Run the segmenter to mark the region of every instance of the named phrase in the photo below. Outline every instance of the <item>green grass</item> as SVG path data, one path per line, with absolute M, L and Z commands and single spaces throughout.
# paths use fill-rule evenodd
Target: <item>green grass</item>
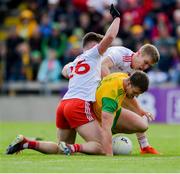
M 84 173 L 88 172 L 93 173 L 115 173 L 128 172 L 135 173 L 135 172 L 139 173 L 152 172 L 156 173 L 160 172 L 167 173 L 180 172 L 180 125 L 151 125 L 148 131 L 148 135 L 150 143 L 160 151 L 164 155 L 139 155 L 139 147 L 135 137 L 135 135 L 126 135 L 132 140 L 133 144 L 133 151 L 132 155 L 126 156 L 116 156 L 112 157 L 98 156 L 85 155 L 79 154 L 70 156 L 58 155 L 46 155 L 30 150 L 26 150 L 22 153 L 17 155 L 5 155 L 4 153 L 7 146 L 15 137 L 18 134 L 23 134 L 29 137 L 42 137 L 46 140 L 56 141 L 56 129 L 53 123 L 33 123 L 35 122 L 27 123 L 21 122 L 13 123 L 4 123 L 0 123 L 0 172 L 7 173 L 5 172 L 22 173 L 28 172 L 45 173 Z M 77 142 L 82 142 L 82 139 L 78 137 Z

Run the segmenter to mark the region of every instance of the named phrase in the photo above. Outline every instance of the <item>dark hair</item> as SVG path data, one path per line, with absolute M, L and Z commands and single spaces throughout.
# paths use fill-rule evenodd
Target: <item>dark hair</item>
M 82 44 L 84 48 L 84 45 L 85 47 L 87 43 L 92 41 L 96 41 L 98 43 L 102 40 L 104 36 L 100 34 L 98 34 L 94 32 L 90 32 L 88 33 L 84 36 L 82 42 L 84 43 Z
M 130 82 L 132 86 L 137 87 L 139 88 L 142 93 L 148 90 L 149 82 L 148 76 L 142 71 L 135 71 L 130 77 Z

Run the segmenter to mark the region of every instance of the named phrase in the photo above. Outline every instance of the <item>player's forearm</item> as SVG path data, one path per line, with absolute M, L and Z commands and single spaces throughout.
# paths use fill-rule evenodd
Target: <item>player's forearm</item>
M 62 74 L 65 78 L 69 79 L 68 70 L 69 66 L 71 62 L 67 64 L 63 67 L 61 74 L 62 72 Z
M 120 22 L 120 18 L 118 17 L 116 18 L 115 18 L 113 22 L 110 26 L 101 42 L 99 43 L 98 50 L 101 55 L 102 55 L 111 44 L 114 39 L 117 35 L 119 28 Z
M 68 78 L 68 74 L 67 71 L 68 65 L 65 65 L 62 70 L 62 72 L 61 72 L 64 77 L 67 78 Z
M 113 156 L 112 147 L 112 137 L 111 130 L 109 129 L 103 129 L 103 140 L 104 138 L 103 143 L 104 151 L 107 156 Z
M 106 32 L 105 36 L 103 37 L 107 37 L 109 39 L 113 40 L 117 35 L 119 30 L 120 22 L 120 18 L 118 17 L 116 17 Z
M 113 121 L 113 115 L 109 113 L 105 112 L 102 112 L 102 121 L 103 137 L 103 145 L 106 155 L 112 156 L 113 155 L 112 148 L 112 137 L 111 128 Z
M 142 110 L 140 106 L 135 98 L 134 99 L 130 99 L 126 98 L 125 99 L 122 105 L 123 107 L 132 111 L 138 114 L 139 115 L 141 115 L 141 112 Z

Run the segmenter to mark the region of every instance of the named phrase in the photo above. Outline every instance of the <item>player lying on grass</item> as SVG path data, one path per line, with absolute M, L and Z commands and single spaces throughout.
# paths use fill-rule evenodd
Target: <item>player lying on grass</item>
M 102 65 L 102 77 L 104 77 L 109 74 L 115 71 L 121 72 L 125 72 L 129 74 L 130 74 L 136 70 L 142 70 L 142 71 L 146 70 L 159 61 L 160 57 L 159 53 L 156 47 L 150 44 L 145 44 L 136 52 L 134 52 L 129 49 L 125 47 L 119 46 L 115 46 L 108 48 L 108 49 L 103 56 Z M 126 98 L 123 103 L 122 105 L 123 107 L 132 111 L 136 113 L 141 116 L 146 115 L 150 120 L 154 120 L 154 116 L 150 113 L 143 110 L 135 99 L 131 100 L 129 100 Z M 137 133 L 138 142 L 139 142 L 142 154 L 150 153 L 153 154 L 159 154 L 158 151 L 149 145 L 147 137 L 145 133 Z
M 59 145 L 53 142 L 43 142 L 33 141 L 29 140 L 22 136 L 18 136 L 16 140 L 7 148 L 7 154 L 12 154 L 19 151 L 27 148 L 36 150 L 40 152 L 51 154 L 56 154 L 61 152 L 61 148 L 67 154 L 76 151 L 80 151 L 85 153 L 96 154 L 105 154 L 103 143 L 102 129 L 95 118 L 92 107 L 92 102 L 96 101 L 95 98 L 96 89 L 101 79 L 101 56 L 105 52 L 112 42 L 116 36 L 118 32 L 120 23 L 119 12 L 111 4 L 110 12 L 114 19 L 112 23 L 106 33 L 104 37 L 101 35 L 92 32 L 85 35 L 83 39 L 83 53 L 76 58 L 72 63 L 68 65 L 69 69 L 69 83 L 68 90 L 63 98 L 59 103 L 56 114 L 56 119 L 57 133 Z M 59 141 L 64 141 L 70 143 L 74 142 L 76 131 L 85 141 L 85 143 L 81 145 L 77 144 L 72 145 L 71 151 L 70 149 L 65 147 L 65 143 Z

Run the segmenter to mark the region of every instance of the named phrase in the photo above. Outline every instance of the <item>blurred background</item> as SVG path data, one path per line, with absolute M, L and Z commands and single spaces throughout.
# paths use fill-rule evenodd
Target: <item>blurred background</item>
M 55 116 L 55 109 L 58 101 L 67 89 L 68 81 L 62 77 L 60 73 L 63 66 L 67 63 L 74 60 L 74 58 L 82 52 L 81 44 L 81 40 L 85 33 L 92 31 L 103 34 L 111 23 L 112 19 L 109 13 L 109 7 L 111 3 L 115 4 L 121 14 L 121 27 L 118 36 L 112 45 L 122 45 L 136 52 L 143 44 L 148 43 L 154 44 L 159 50 L 161 57 L 159 63 L 147 71 L 151 84 L 150 90 L 139 98 L 140 103 L 151 112 L 156 115 L 156 122 L 176 123 L 180 123 L 180 0 L 1 0 L 0 3 L 0 98 L 0 120 L 54 120 Z

